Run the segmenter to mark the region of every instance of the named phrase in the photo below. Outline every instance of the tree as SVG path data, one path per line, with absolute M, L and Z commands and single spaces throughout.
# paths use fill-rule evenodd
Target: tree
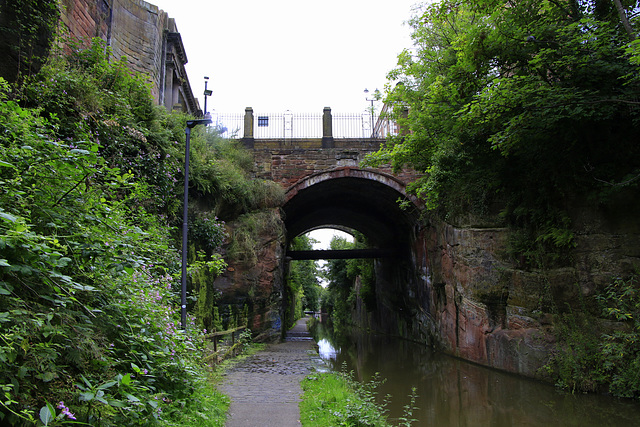
M 348 265 L 350 260 L 344 259 L 332 259 L 327 261 L 326 272 L 326 276 L 329 283 L 326 289 L 325 299 L 322 304 L 333 320 L 334 330 L 338 331 L 342 330 L 351 323 L 350 318 L 354 300 L 352 294 L 353 278 L 349 276 L 349 272 Z M 330 250 L 345 250 L 354 248 L 354 243 L 348 241 L 342 237 L 334 236 L 330 243 Z
M 386 102 L 394 105 L 394 117 L 406 131 L 390 140 L 384 148 L 371 159 L 372 163 L 390 161 L 397 169 L 407 164 L 427 174 L 411 189 L 426 201 L 428 207 L 444 215 L 466 212 L 485 213 L 499 201 L 503 216 L 511 224 L 535 228 L 538 238 L 564 248 L 572 246 L 567 209 L 574 198 L 597 198 L 601 202 L 607 200 L 602 196 L 630 189 L 636 192 L 640 168 L 640 148 L 637 143 L 640 127 L 640 114 L 637 43 L 630 38 L 629 28 L 637 32 L 637 22 L 630 21 L 628 27 L 614 3 L 597 1 L 491 0 L 472 2 L 445 0 L 426 7 L 411 19 L 414 47 L 399 54 L 398 67 L 389 74 L 390 80 L 399 82 L 387 95 Z M 638 8 L 637 1 L 621 3 L 625 18 Z
M 318 282 L 318 268 L 315 261 L 311 260 L 305 260 L 303 261 L 297 261 L 291 264 L 290 271 L 290 280 L 294 281 L 298 283 L 303 295 L 302 300 L 302 305 L 304 309 L 315 311 L 319 310 L 319 299 L 321 288 Z M 313 250 L 313 243 L 317 242 L 306 235 L 302 235 L 295 238 L 291 245 L 292 250 Z
M 285 316 L 287 325 L 293 325 L 295 321 L 301 317 L 303 310 L 310 310 L 317 311 L 319 307 L 319 300 L 321 291 L 321 287 L 318 282 L 318 276 L 319 274 L 317 264 L 311 260 L 298 260 L 290 263 L 286 284 L 287 288 L 286 296 L 286 300 L 284 304 L 286 312 Z M 312 246 L 315 240 L 305 235 L 301 235 L 293 239 L 291 246 L 291 250 L 313 250 Z

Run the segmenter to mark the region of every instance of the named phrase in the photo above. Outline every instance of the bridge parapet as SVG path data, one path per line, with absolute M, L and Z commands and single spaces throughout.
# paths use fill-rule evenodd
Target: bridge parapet
M 334 139 L 362 139 L 366 138 L 377 139 L 389 135 L 389 126 L 381 128 L 380 122 L 388 122 L 387 118 L 374 115 L 372 118 L 371 111 L 364 111 L 360 113 L 332 113 L 331 107 L 325 107 L 322 113 L 293 113 L 288 110 L 283 113 L 269 114 L 259 113 L 255 114 L 252 107 L 247 107 L 244 114 L 219 114 L 213 113 L 213 119 L 217 126 L 223 130 L 222 136 L 228 138 L 241 138 L 246 141 L 250 141 L 254 139 L 311 139 L 320 138 L 326 141 Z M 372 128 L 372 123 L 379 123 Z
M 387 139 L 379 136 L 393 134 L 397 128 L 388 126 L 383 131 L 381 126 L 372 127 L 371 111 L 360 114 L 333 114 L 330 107 L 325 107 L 322 114 L 295 114 L 288 112 L 272 115 L 255 115 L 252 107 L 247 107 L 243 116 L 239 115 L 231 116 L 219 115 L 214 118 L 218 126 L 227 130 L 222 136 L 241 139 L 245 147 L 251 149 L 254 154 L 254 177 L 279 183 L 283 188 L 288 189 L 300 180 L 317 173 L 344 168 L 358 168 L 368 154 L 378 151 Z M 412 171 L 405 171 L 397 176 L 406 184 L 418 176 Z M 378 171 L 391 174 L 391 167 L 379 167 Z M 384 116 L 377 121 L 386 120 Z M 231 134 L 227 129 L 234 129 Z

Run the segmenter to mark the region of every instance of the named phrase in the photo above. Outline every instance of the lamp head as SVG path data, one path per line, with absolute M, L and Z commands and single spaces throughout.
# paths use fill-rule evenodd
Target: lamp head
M 199 125 L 207 125 L 212 123 L 211 117 L 209 113 L 201 119 L 187 120 L 186 124 L 189 129 L 191 129 Z

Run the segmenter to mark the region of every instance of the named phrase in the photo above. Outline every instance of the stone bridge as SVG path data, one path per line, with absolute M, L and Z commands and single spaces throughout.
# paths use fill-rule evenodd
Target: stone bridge
M 247 108 L 243 116 L 242 144 L 254 153 L 254 177 L 279 183 L 287 191 L 281 211 L 286 231 L 285 241 L 277 243 L 275 236 L 265 236 L 265 251 L 260 254 L 261 261 L 251 271 L 243 273 L 235 269 L 233 282 L 252 281 L 251 289 L 260 289 L 260 301 L 272 301 L 260 316 L 280 326 L 293 299 L 286 295 L 284 283 L 289 262 L 296 259 L 375 257 L 375 307 L 366 306 L 363 301 L 357 301 L 351 320 L 364 329 L 394 335 L 441 348 L 447 352 L 478 363 L 531 376 L 536 376 L 546 352 L 543 338 L 532 346 L 532 336 L 543 337 L 535 319 L 520 315 L 522 309 L 509 307 L 509 297 L 533 306 L 539 296 L 527 295 L 527 285 L 502 257 L 507 239 L 506 229 L 481 226 L 455 226 L 426 216 L 419 202 L 406 193 L 406 186 L 418 177 L 412 170 L 395 174 L 388 168 L 362 168 L 361 163 L 367 154 L 377 151 L 385 141 L 379 125 L 360 137 L 336 136 L 331 109 L 325 108 L 321 118 L 321 132 L 310 138 L 297 137 L 294 132 L 279 132 L 279 137 L 264 138 L 266 124 L 272 127 L 277 121 L 274 117 L 258 115 L 256 122 L 252 108 Z M 318 228 L 354 229 L 368 238 L 370 249 L 362 253 L 295 253 L 287 249 L 292 238 Z M 505 282 L 514 281 L 517 285 L 505 290 Z
M 416 224 L 415 210 L 420 206 L 415 198 L 407 195 L 405 188 L 408 183 L 416 179 L 418 175 L 408 170 L 394 175 L 390 168 L 360 168 L 360 164 L 368 154 L 376 152 L 385 141 L 380 130 L 383 122 L 379 120 L 373 131 L 368 130 L 369 137 L 334 137 L 331 109 L 325 106 L 322 117 L 322 134 L 315 138 L 286 137 L 272 138 L 254 138 L 255 123 L 252 108 L 247 108 L 244 119 L 243 144 L 253 151 L 255 164 L 255 177 L 279 183 L 286 191 L 284 209 L 287 234 L 289 239 L 314 229 L 326 227 L 354 229 L 364 234 L 379 252 L 371 251 L 353 254 L 358 257 L 388 257 L 391 253 L 395 254 L 405 252 L 411 239 L 409 235 Z M 400 210 L 398 199 L 406 199 L 416 209 Z M 307 258 L 315 256 L 307 254 Z
M 286 198 L 281 210 L 286 231 L 284 242 L 273 236 L 266 236 L 260 263 L 247 272 L 235 270 L 219 283 L 222 290 L 244 286 L 249 289 L 246 299 L 263 305 L 255 309 L 253 329 L 280 323 L 286 290 L 283 285 L 288 263 L 293 259 L 318 259 L 318 254 L 285 252 L 290 239 L 317 228 L 355 229 L 366 236 L 372 248 L 357 254 L 331 253 L 331 257 L 375 257 L 375 308 L 357 301 L 351 320 L 365 329 L 395 335 L 440 348 L 446 352 L 480 364 L 537 378 L 556 342 L 551 330 L 552 317 L 544 304 L 552 298 L 559 305 L 573 307 L 597 288 L 605 285 L 613 273 L 622 275 L 632 266 L 639 266 L 637 219 L 631 214 L 612 220 L 596 210 L 576 210 L 576 244 L 571 264 L 543 271 L 525 269 L 507 252 L 511 232 L 500 224 L 497 214 L 479 218 L 469 215 L 445 220 L 426 213 L 419 202 L 406 193 L 406 186 L 418 176 L 409 170 L 396 175 L 388 168 L 361 168 L 361 161 L 385 142 L 385 132 L 378 132 L 379 126 L 363 137 L 334 136 L 334 119 L 329 108 L 324 108 L 320 133 L 311 138 L 302 138 L 287 130 L 287 117 L 284 121 L 284 137 L 259 138 L 260 125 L 272 124 L 269 117 L 258 116 L 258 126 L 254 126 L 253 109 L 247 108 L 244 118 L 243 144 L 255 154 L 255 178 L 276 181 L 286 190 Z M 601 230 L 589 228 L 593 223 L 602 224 Z
M 255 135 L 266 133 L 259 127 L 275 123 L 274 117 L 260 116 L 255 121 L 252 108 L 246 108 L 241 142 L 254 153 L 254 177 L 279 183 L 287 191 L 282 209 L 286 237 L 279 250 L 272 236 L 265 240 L 273 248 L 260 255 L 262 262 L 243 277 L 262 283 L 252 287 L 263 289 L 263 300 L 281 301 L 270 309 L 280 311 L 277 323 L 287 318 L 288 305 L 294 299 L 287 297 L 284 282 L 289 262 L 294 259 L 315 259 L 326 256 L 343 258 L 374 257 L 376 307 L 369 307 L 358 300 L 351 319 L 365 329 L 400 336 L 437 347 L 468 360 L 522 374 L 534 376 L 544 353 L 525 344 L 529 333 L 504 331 L 511 321 L 502 293 L 495 297 L 493 288 L 500 288 L 505 274 L 500 270 L 506 267 L 499 255 L 506 241 L 504 230 L 496 228 L 460 228 L 433 220 L 426 221 L 420 203 L 406 192 L 406 186 L 419 176 L 409 170 L 395 175 L 389 168 L 362 168 L 361 163 L 367 154 L 377 151 L 385 141 L 375 130 L 360 138 L 334 136 L 334 122 L 330 108 L 324 108 L 321 133 L 309 138 L 291 136 L 260 138 Z M 292 238 L 318 228 L 356 229 L 367 238 L 371 248 L 365 253 L 295 253 L 286 250 Z

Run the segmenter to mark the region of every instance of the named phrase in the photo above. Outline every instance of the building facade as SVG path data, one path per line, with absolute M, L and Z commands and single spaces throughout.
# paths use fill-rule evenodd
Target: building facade
M 169 110 L 178 110 L 197 116 L 202 114 L 198 101 L 193 94 L 185 68 L 187 57 L 185 49 L 174 19 L 156 6 L 141 0 L 61 0 L 61 19 L 71 35 L 87 45 L 95 37 L 103 39 L 110 48 L 114 59 L 126 58 L 131 70 L 148 75 L 152 85 L 152 94 L 158 105 L 162 105 Z

